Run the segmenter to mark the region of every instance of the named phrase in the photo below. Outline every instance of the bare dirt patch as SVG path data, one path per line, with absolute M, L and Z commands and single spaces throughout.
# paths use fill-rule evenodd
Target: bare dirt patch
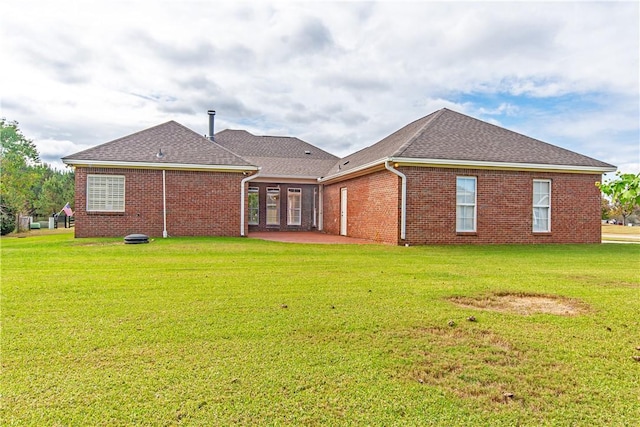
M 577 300 L 559 296 L 540 294 L 516 293 L 498 293 L 474 298 L 466 297 L 452 297 L 448 299 L 459 306 L 461 306 L 503 312 L 515 313 L 525 315 L 537 314 L 541 313 L 568 316 L 572 316 L 582 314 L 589 311 L 588 306 L 584 303 Z
M 120 240 L 116 241 L 110 241 L 112 240 L 108 241 L 75 241 L 71 243 L 72 246 L 85 247 L 93 247 L 114 246 L 118 246 L 125 245 L 125 242 Z

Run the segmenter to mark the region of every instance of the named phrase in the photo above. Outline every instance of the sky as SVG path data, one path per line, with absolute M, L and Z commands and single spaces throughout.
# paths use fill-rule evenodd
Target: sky
M 0 74 L 0 116 L 17 123 L 25 136 L 35 142 L 43 161 L 59 169 L 65 168 L 59 158 L 174 119 L 204 136 L 208 131 L 207 109 L 216 109 L 216 132 L 226 129 L 244 129 L 257 135 L 295 136 L 341 157 L 371 145 L 409 123 L 445 107 L 617 166 L 622 173 L 640 172 L 640 65 L 639 2 L 546 2 L 318 1 L 112 1 L 92 2 L 4 0 L 0 20 L 0 51 L 3 59 Z

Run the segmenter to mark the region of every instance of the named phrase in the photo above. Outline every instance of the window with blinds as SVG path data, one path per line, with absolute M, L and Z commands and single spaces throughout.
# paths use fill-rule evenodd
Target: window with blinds
M 93 211 L 124 212 L 125 208 L 125 177 L 117 175 L 87 175 L 87 212 Z

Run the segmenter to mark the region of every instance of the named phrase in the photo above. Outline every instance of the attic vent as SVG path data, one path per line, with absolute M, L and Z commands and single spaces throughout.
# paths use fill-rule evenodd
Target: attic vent
M 305 154 L 308 155 L 312 154 L 311 153 L 309 150 L 305 150 Z
M 346 165 L 350 163 L 350 161 L 347 161 L 342 164 L 345 165 Z
M 156 155 L 156 157 L 160 159 L 161 158 L 163 158 L 165 154 L 163 153 L 161 147 Z

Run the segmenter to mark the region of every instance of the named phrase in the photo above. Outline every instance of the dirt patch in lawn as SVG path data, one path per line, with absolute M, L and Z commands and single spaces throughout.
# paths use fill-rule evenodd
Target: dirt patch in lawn
M 474 298 L 466 297 L 452 297 L 448 299 L 459 306 L 461 306 L 503 312 L 515 313 L 524 315 L 528 315 L 542 313 L 569 316 L 577 315 L 585 313 L 589 311 L 589 307 L 583 302 L 573 299 L 558 296 L 541 294 L 517 293 L 497 293 Z
M 75 241 L 71 242 L 71 246 L 87 247 L 91 247 L 116 246 L 125 245 L 123 240 L 114 241 L 108 240 L 110 241 Z

